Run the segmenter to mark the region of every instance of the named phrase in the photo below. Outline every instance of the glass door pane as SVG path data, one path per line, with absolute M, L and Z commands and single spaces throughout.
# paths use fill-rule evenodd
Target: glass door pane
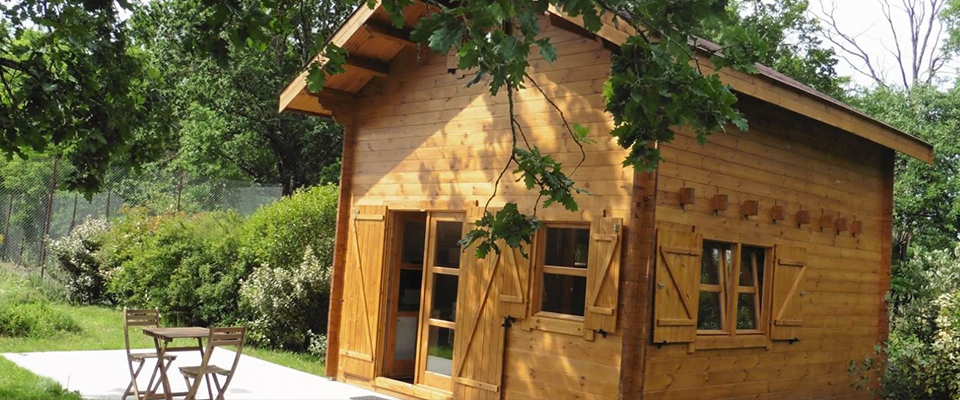
M 463 236 L 463 214 L 439 213 L 432 213 L 428 216 L 426 263 L 423 294 L 424 302 L 421 320 L 417 383 L 445 390 L 452 390 L 453 358 L 459 278 L 459 267 L 462 250 L 458 242 Z

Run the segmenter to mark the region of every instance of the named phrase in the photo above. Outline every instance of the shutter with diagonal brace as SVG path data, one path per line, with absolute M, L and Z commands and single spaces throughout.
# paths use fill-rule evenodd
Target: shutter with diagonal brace
M 587 281 L 585 324 L 585 328 L 600 332 L 615 332 L 617 327 L 617 307 L 619 296 L 619 283 L 622 241 L 622 218 L 601 218 L 594 222 L 591 235 Z
M 771 340 L 798 340 L 802 324 L 803 298 L 804 294 L 803 281 L 806 270 L 806 252 L 804 248 L 782 245 L 777 245 L 775 252 L 776 262 L 774 262 L 771 316 Z
M 525 258 L 520 249 L 502 248 L 502 265 L 499 271 L 500 282 L 499 309 L 501 317 L 511 317 L 517 320 L 525 320 L 530 298 L 530 271 L 531 267 L 530 246 L 526 245 L 523 250 L 529 255 Z
M 493 250 L 482 260 L 475 258 L 475 246 L 466 249 L 461 258 L 460 279 L 457 307 L 457 328 L 454 348 L 453 379 L 454 386 L 453 399 L 499 399 L 500 395 L 505 335 L 502 314 L 499 310 L 501 294 L 498 276 L 502 276 L 501 269 L 505 268 L 505 259 L 510 251 L 509 247 L 501 243 L 502 254 L 498 256 Z M 474 228 L 473 222 L 482 217 L 483 208 L 473 208 L 467 211 L 466 220 L 467 231 Z
M 374 378 L 374 354 L 379 318 L 379 295 L 383 266 L 387 208 L 383 206 L 357 206 L 351 216 L 348 238 L 348 253 L 345 262 L 343 308 L 341 326 L 341 371 L 346 374 L 369 379 Z
M 657 251 L 657 261 L 655 281 L 654 343 L 690 343 L 696 339 L 699 290 L 699 279 L 701 264 L 702 235 L 690 232 L 660 230 L 658 234 Z

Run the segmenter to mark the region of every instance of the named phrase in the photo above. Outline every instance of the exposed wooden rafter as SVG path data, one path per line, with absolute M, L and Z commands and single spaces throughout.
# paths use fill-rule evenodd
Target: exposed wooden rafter
M 415 47 L 416 43 L 410 39 L 410 31 L 402 29 L 398 29 L 382 23 L 374 21 L 369 21 L 364 25 L 364 29 L 371 35 L 378 38 L 389 40 L 407 47 Z
M 312 115 L 336 119 L 337 113 L 352 112 L 356 104 L 356 94 L 329 88 L 325 88 L 320 94 L 312 93 L 304 87 L 301 93 L 315 99 L 319 105 L 322 112 L 315 112 L 291 109 L 291 111 Z
M 351 68 L 380 77 L 387 77 L 389 73 L 389 65 L 380 61 L 356 57 L 347 57 L 346 62 L 346 68 Z

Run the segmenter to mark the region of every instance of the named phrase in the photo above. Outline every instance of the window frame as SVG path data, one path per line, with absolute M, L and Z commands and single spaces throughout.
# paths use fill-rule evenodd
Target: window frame
M 706 285 L 711 293 L 719 290 L 721 301 L 721 330 L 705 330 L 697 329 L 697 337 L 702 338 L 725 338 L 766 337 L 769 332 L 771 276 L 774 246 L 770 244 L 757 244 L 749 242 L 732 240 L 720 237 L 710 237 L 704 236 L 701 243 L 701 257 L 705 257 L 705 251 L 707 243 L 717 243 L 731 246 L 733 264 L 728 273 L 724 271 L 723 256 L 719 268 L 719 285 L 707 285 L 698 282 L 697 295 L 702 292 Z M 754 292 L 743 291 L 747 286 L 740 286 L 739 277 L 742 266 L 742 253 L 743 247 L 759 248 L 764 250 L 763 266 L 764 271 L 762 280 L 756 278 L 759 272 L 754 268 Z M 760 308 L 757 312 L 757 329 L 736 329 L 736 314 L 738 298 L 740 293 L 755 293 L 755 304 Z M 701 270 L 704 265 L 701 261 Z
M 537 232 L 534 239 L 535 247 L 534 262 L 532 267 L 531 298 L 530 305 L 533 316 L 558 320 L 575 324 L 569 328 L 571 334 L 580 334 L 573 331 L 580 331 L 585 320 L 584 316 L 546 311 L 542 309 L 544 274 L 548 273 L 562 275 L 583 277 L 586 281 L 590 266 L 590 256 L 587 257 L 587 264 L 585 268 L 580 268 L 546 265 L 546 241 L 548 228 L 575 229 L 582 229 L 588 231 L 588 237 L 592 239 L 593 225 L 588 221 L 574 221 L 552 222 L 547 221 Z M 586 314 L 586 303 L 588 299 L 584 298 L 584 314 Z M 588 238 L 588 249 L 591 241 Z

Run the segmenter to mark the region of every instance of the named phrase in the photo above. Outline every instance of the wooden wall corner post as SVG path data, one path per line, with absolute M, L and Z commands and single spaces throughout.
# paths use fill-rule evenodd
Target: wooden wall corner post
M 634 173 L 630 218 L 627 222 L 627 236 L 625 242 L 624 263 L 621 273 L 620 312 L 622 337 L 620 375 L 619 380 L 618 398 L 622 400 L 643 400 L 644 378 L 647 355 L 646 348 L 651 339 L 652 323 L 653 277 L 653 265 L 655 246 L 655 235 L 657 179 L 658 173 L 655 171 L 650 173 Z
M 883 175 L 880 233 L 880 263 L 878 296 L 880 308 L 878 314 L 879 319 L 878 330 L 878 342 L 883 342 L 888 339 L 889 331 L 889 324 L 888 305 L 885 299 L 887 293 L 890 289 L 891 281 L 893 226 L 892 215 L 894 207 L 894 168 L 895 152 L 890 149 L 884 149 L 884 153 L 882 169 Z
M 342 310 L 345 260 L 347 255 L 347 244 L 349 229 L 350 211 L 352 203 L 352 184 L 354 165 L 356 134 L 356 128 L 352 114 L 338 114 L 335 120 L 344 125 L 344 136 L 342 142 L 341 175 L 338 202 L 337 222 L 335 234 L 335 243 L 330 290 L 327 332 L 327 350 L 325 366 L 325 375 L 336 380 L 339 366 L 340 331 Z

